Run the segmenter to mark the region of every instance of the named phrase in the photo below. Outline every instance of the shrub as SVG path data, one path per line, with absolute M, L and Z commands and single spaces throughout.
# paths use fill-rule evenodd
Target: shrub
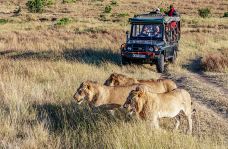
M 36 13 L 44 11 L 43 10 L 44 6 L 47 6 L 52 4 L 55 2 L 52 0 L 28 0 L 26 4 L 26 6 L 27 6 L 29 11 L 32 12 Z
M 208 8 L 200 8 L 202 9 L 198 9 L 198 12 L 199 16 L 203 17 L 204 18 L 209 17 L 211 14 L 211 10 Z
M 225 12 L 223 17 L 228 17 L 228 12 Z
M 71 19 L 67 18 L 62 18 L 56 22 L 56 25 L 63 26 L 69 24 L 71 21 Z
M 105 8 L 104 13 L 110 13 L 112 9 L 111 5 L 107 5 Z
M 203 69 L 206 71 L 224 72 L 228 67 L 228 60 L 224 54 L 218 53 L 215 54 L 214 52 L 213 54 L 209 54 L 204 57 L 201 61 Z
M 0 24 L 5 24 L 9 21 L 5 19 L 0 19 Z

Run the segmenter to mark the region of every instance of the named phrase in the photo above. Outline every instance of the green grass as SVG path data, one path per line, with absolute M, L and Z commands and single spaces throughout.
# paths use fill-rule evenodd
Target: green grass
M 8 23 L 8 20 L 4 19 L 0 19 L 0 25 Z
M 69 18 L 62 18 L 58 20 L 57 21 L 55 25 L 62 26 L 69 24 L 72 20 Z

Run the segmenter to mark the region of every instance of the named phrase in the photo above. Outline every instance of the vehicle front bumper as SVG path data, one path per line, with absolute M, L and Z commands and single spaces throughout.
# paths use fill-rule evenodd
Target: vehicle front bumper
M 126 58 L 132 62 L 139 63 L 146 63 L 148 64 L 155 63 L 159 56 L 160 55 L 158 55 L 154 52 L 136 52 L 122 51 L 121 54 L 122 57 Z

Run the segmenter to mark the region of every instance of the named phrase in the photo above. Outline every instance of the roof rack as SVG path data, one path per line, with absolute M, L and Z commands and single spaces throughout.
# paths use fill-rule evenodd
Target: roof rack
M 180 21 L 180 16 L 171 16 L 171 17 L 167 15 L 159 14 L 155 12 L 149 12 L 151 13 L 142 14 L 134 15 L 134 17 L 129 19 L 130 22 L 135 23 L 169 23 L 173 21 L 177 21 L 176 22 Z
M 160 16 L 160 17 L 164 16 L 164 15 L 156 13 L 157 12 L 151 12 L 144 14 L 138 14 L 133 16 L 136 17 L 156 17 Z

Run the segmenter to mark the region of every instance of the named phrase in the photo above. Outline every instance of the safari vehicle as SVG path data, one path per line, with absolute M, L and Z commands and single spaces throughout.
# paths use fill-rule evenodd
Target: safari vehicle
M 164 72 L 164 64 L 169 61 L 173 63 L 175 62 L 177 56 L 178 46 L 178 42 L 180 39 L 180 17 L 170 17 L 165 15 L 159 14 L 147 13 L 149 14 L 144 14 L 133 16 L 135 17 L 128 19 L 131 24 L 131 28 L 130 35 L 128 31 L 126 32 L 127 36 L 126 43 L 121 45 L 121 49 L 122 65 L 134 63 L 143 64 L 156 64 L 157 71 L 161 73 Z

